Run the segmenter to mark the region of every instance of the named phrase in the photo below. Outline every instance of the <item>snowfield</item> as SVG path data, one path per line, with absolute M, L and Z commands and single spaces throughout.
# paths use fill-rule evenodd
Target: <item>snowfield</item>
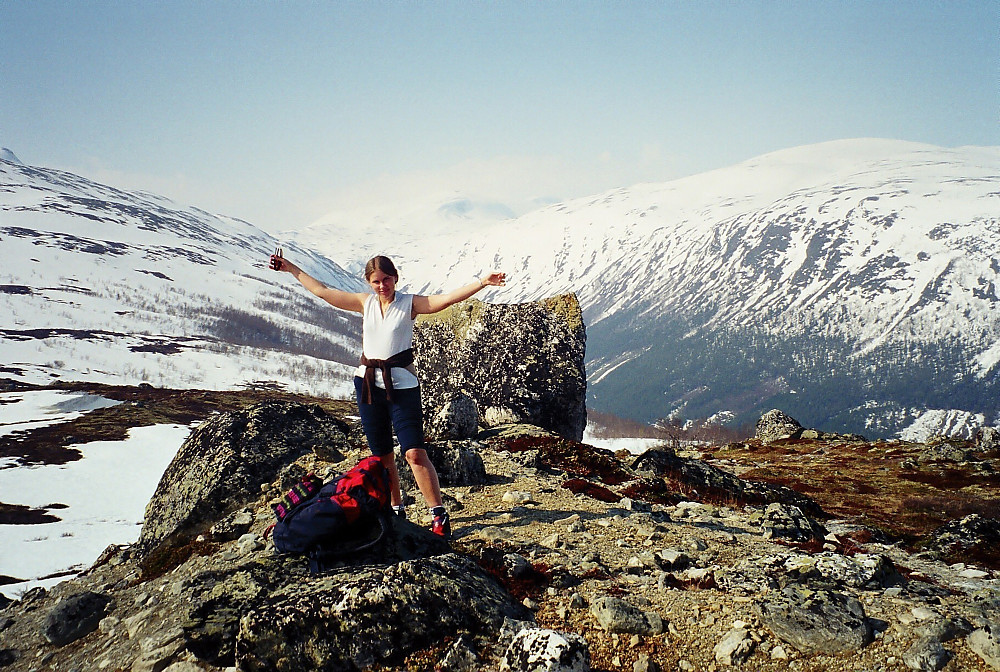
M 169 424 L 131 429 L 128 440 L 93 442 L 67 448 L 77 448 L 85 455 L 82 459 L 62 465 L 16 466 L 9 461 L 0 464 L 0 498 L 5 503 L 45 510 L 60 520 L 41 524 L 0 525 L 0 575 L 19 580 L 0 586 L 0 591 L 11 599 L 36 586 L 49 587 L 89 567 L 108 545 L 133 543 L 138 537 L 145 509 L 166 467 L 190 432 L 190 427 Z M 43 391 L 0 393 L 0 420 L 5 433 L 62 422 L 95 408 L 117 403 L 94 395 Z M 53 503 L 66 508 L 52 508 Z

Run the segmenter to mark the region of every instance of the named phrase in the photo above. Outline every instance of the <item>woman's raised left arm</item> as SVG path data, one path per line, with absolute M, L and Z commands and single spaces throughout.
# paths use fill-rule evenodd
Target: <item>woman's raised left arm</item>
M 438 312 L 472 296 L 487 286 L 504 286 L 506 282 L 506 274 L 502 272 L 494 272 L 489 275 L 479 279 L 474 282 L 447 293 L 437 294 L 427 296 L 421 295 L 414 295 L 413 300 L 412 317 L 421 314 L 430 314 Z

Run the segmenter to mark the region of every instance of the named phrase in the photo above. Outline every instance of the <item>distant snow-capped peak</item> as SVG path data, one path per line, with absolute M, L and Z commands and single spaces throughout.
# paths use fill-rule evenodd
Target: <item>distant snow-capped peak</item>
M 13 151 L 5 147 L 0 148 L 0 160 L 6 161 L 17 164 L 24 165 L 13 152 Z

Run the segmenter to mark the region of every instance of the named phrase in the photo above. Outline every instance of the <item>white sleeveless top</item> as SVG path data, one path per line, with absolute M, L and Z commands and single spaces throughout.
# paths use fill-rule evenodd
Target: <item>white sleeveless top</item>
M 369 359 L 386 359 L 412 347 L 413 327 L 412 309 L 413 295 L 396 291 L 393 302 L 386 308 L 383 316 L 378 297 L 373 294 L 367 296 L 364 303 L 363 322 L 363 353 Z M 394 389 L 416 388 L 420 382 L 410 370 L 394 366 L 391 370 Z M 378 387 L 384 388 L 381 374 L 376 371 L 375 382 Z M 355 376 L 365 377 L 365 366 L 358 366 Z

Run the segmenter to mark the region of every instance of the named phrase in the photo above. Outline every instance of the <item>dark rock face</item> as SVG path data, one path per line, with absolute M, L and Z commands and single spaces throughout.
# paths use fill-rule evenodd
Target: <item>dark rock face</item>
M 647 450 L 633 461 L 631 467 L 636 472 L 675 480 L 693 490 L 689 495 L 700 501 L 725 500 L 736 500 L 751 503 L 767 503 L 784 502 L 795 506 L 808 515 L 823 516 L 822 508 L 810 497 L 796 492 L 785 486 L 742 479 L 726 471 L 700 460 L 679 457 L 670 447 L 658 447 Z
M 75 641 L 95 630 L 106 613 L 112 599 L 104 594 L 88 591 L 71 596 L 54 607 L 46 616 L 43 634 L 50 643 L 60 647 Z
M 975 514 L 971 514 L 961 519 L 950 521 L 936 530 L 930 535 L 926 550 L 946 559 L 951 559 L 962 556 L 984 556 L 995 553 L 1000 544 L 1000 520 Z
M 783 538 L 798 542 L 805 542 L 823 539 L 827 533 L 826 529 L 820 524 L 806 516 L 798 507 L 775 502 L 767 506 L 763 516 L 762 526 L 765 530 L 765 534 L 775 538 Z
M 773 409 L 761 416 L 756 425 L 755 438 L 765 442 L 769 442 L 784 438 L 798 438 L 804 430 L 799 422 L 777 409 Z
M 260 611 L 270 595 L 298 595 L 305 589 L 323 591 L 318 586 L 349 584 L 358 576 L 367 575 L 371 565 L 387 563 L 417 562 L 436 556 L 450 554 L 452 550 L 443 539 L 418 526 L 395 517 L 389 517 L 390 529 L 381 543 L 366 550 L 339 556 L 329 562 L 336 566 L 329 579 L 307 574 L 305 558 L 297 556 L 270 556 L 227 572 L 206 571 L 193 578 L 186 588 L 190 596 L 191 607 L 185 619 L 184 635 L 189 649 L 202 659 L 215 665 L 225 667 L 235 665 L 237 641 L 242 615 L 254 610 Z M 400 585 L 402 601 L 408 600 L 408 588 Z M 284 635 L 272 633 L 272 641 Z M 305 635 L 293 633 L 294 639 Z M 342 615 L 348 621 L 351 615 Z M 346 669 L 334 666 L 329 669 Z
M 487 476 L 482 457 L 477 452 L 461 442 L 453 441 L 425 443 L 428 457 L 435 466 L 441 485 L 449 487 L 472 485 L 483 485 L 487 483 Z M 403 455 L 397 453 L 396 462 L 401 486 L 404 491 L 416 489 L 416 484 L 412 472 Z
M 480 422 L 488 427 L 518 422 L 530 423 L 550 430 L 568 439 L 581 441 L 586 423 L 586 377 L 584 363 L 586 334 L 580 307 L 575 295 L 569 294 L 537 302 L 512 305 L 490 305 L 471 299 L 416 324 L 414 334 L 417 367 L 421 381 L 424 418 L 433 418 L 453 393 L 461 392 L 474 400 L 479 410 Z
M 183 444 L 165 472 L 145 511 L 145 520 L 136 548 L 138 558 L 146 555 L 165 542 L 178 543 L 196 535 L 232 511 L 248 504 L 260 495 L 260 484 L 271 482 L 280 469 L 311 450 L 330 451 L 346 447 L 345 427 L 318 407 L 281 402 L 265 402 L 246 409 L 221 414 L 200 425 Z
M 299 584 L 292 584 L 274 592 L 241 618 L 236 648 L 236 665 L 247 671 L 283 669 L 359 670 L 378 664 L 399 664 L 409 652 L 441 642 L 446 634 L 461 631 L 474 634 L 498 631 L 505 617 L 524 618 L 529 614 L 472 560 L 452 554 L 382 566 L 363 567 L 347 576 L 334 574 Z

